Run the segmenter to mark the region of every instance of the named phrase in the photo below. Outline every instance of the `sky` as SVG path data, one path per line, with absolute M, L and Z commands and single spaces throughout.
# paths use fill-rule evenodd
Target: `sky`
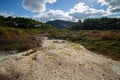
M 120 18 L 120 0 L 0 0 L 0 15 L 7 17 L 9 16 L 18 17 L 23 17 L 32 18 L 40 21 L 45 22 L 53 20 L 61 20 L 72 21 L 74 22 L 79 20 L 83 20 L 87 18 L 92 18 L 109 17 L 115 17 Z

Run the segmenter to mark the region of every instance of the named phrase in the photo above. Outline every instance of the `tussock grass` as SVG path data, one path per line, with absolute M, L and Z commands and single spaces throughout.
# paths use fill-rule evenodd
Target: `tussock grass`
M 40 47 L 40 45 L 38 45 L 38 41 L 34 40 L 30 37 L 31 35 L 26 32 L 26 30 L 21 29 L 17 28 L 5 27 L 0 27 L 0 51 L 7 51 L 16 50 L 21 52 L 22 51 L 23 51 L 37 47 Z M 41 44 L 40 41 L 39 44 Z

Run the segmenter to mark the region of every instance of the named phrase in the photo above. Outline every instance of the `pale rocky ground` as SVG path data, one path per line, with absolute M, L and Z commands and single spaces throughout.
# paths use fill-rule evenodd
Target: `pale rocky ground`
M 107 58 L 103 56 L 89 51 L 82 46 L 76 43 L 72 43 L 67 41 L 59 40 L 44 40 L 42 46 L 42 48 L 36 51 L 30 50 L 17 54 L 7 56 L 1 55 L 0 58 L 0 75 L 4 75 L 6 77 L 11 78 L 11 80 L 120 80 L 120 61 L 115 61 Z

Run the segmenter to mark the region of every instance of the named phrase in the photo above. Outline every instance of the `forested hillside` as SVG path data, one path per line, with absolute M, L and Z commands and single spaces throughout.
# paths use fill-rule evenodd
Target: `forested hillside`
M 54 26 L 59 29 L 68 29 L 74 22 L 67 21 L 61 20 L 55 20 L 53 21 L 48 21 L 47 24 Z
M 89 18 L 84 20 L 83 22 L 80 20 L 72 25 L 70 28 L 72 30 L 118 30 L 119 29 L 120 31 L 120 18 L 110 18 L 104 17 L 102 18 Z
M 30 18 L 18 17 L 14 17 L 16 18 L 10 17 L 12 16 L 6 17 L 0 16 L 0 26 L 6 26 L 20 28 L 50 28 L 51 26 L 36 20 Z

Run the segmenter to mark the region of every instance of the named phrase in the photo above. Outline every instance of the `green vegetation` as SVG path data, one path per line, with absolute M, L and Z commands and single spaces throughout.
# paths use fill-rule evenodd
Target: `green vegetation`
M 8 17 L 6 17 L 0 16 L 0 26 L 6 26 L 18 28 L 42 28 L 46 29 L 47 28 L 51 28 L 52 26 L 46 24 L 38 21 L 36 20 L 31 19 L 31 18 L 17 17 L 14 18 L 10 16 Z
M 80 21 L 82 20 L 80 20 L 72 25 L 70 28 L 72 30 L 120 30 L 120 18 L 110 18 L 105 17 L 101 18 L 97 18 L 93 19 L 95 18 L 90 18 L 86 19 L 82 22 Z
M 102 30 L 104 31 L 98 30 L 83 30 L 71 31 L 63 30 L 59 30 L 55 29 L 57 30 L 52 30 L 51 33 L 56 33 L 54 34 L 50 34 L 47 36 L 51 38 L 62 39 L 67 40 L 73 42 L 81 44 L 89 50 L 93 51 L 106 56 L 116 60 L 120 60 L 120 31 L 118 30 Z M 79 49 L 80 50 L 79 46 L 76 45 L 74 46 L 77 51 Z M 48 32 L 50 31 L 46 31 L 46 33 Z
M 22 51 L 30 49 L 31 48 L 38 47 L 41 46 L 36 44 L 39 43 L 30 36 L 32 35 L 29 35 L 26 31 L 26 30 L 14 28 L 8 27 L 0 27 L 0 51 L 1 51 L 5 50 L 3 51 L 15 50 Z
M 20 17 L 14 17 L 16 18 L 10 17 L 6 17 L 0 16 L 0 51 L 9 51 L 13 50 L 20 51 L 24 51 L 32 48 L 36 48 L 41 46 L 41 41 L 37 39 L 39 35 L 40 36 L 49 36 L 49 32 L 45 33 L 47 29 L 48 30 L 54 29 L 55 28 L 51 26 L 46 24 L 32 19 Z M 41 35 L 42 34 L 44 35 Z
M 90 50 L 98 53 L 112 58 L 118 60 L 120 60 L 120 31 L 115 30 L 107 31 L 89 30 L 72 31 L 61 30 L 55 29 L 33 29 L 35 28 L 27 29 L 16 28 L 6 27 L 0 27 L 0 50 L 17 50 L 22 51 L 39 46 L 37 41 L 31 38 L 32 35 L 37 36 L 46 36 L 50 38 L 62 39 L 77 43 L 81 44 L 86 47 L 86 48 Z M 75 49 L 79 49 L 79 46 L 75 46 Z
M 51 25 L 59 29 L 65 29 L 69 28 L 70 25 L 74 23 L 74 22 L 67 21 L 61 20 L 56 20 L 52 21 L 48 21 L 47 24 Z
M 75 50 L 80 50 L 81 48 L 79 44 L 75 43 L 70 46 L 73 46 Z
M 107 29 L 120 29 L 120 27 L 117 25 L 120 25 L 120 23 L 119 19 L 114 18 L 110 19 L 109 18 L 91 19 L 87 19 L 83 22 L 80 21 L 72 25 L 75 27 L 70 29 L 72 30 L 63 30 L 57 29 L 44 23 L 39 22 L 31 19 L 22 18 L 18 18 L 18 20 L 16 20 L 16 18 L 9 17 L 7 18 L 0 16 L 0 51 L 15 50 L 22 51 L 27 50 L 33 48 L 40 47 L 41 42 L 40 42 L 35 38 L 43 36 L 48 37 L 51 39 L 53 38 L 58 39 L 68 40 L 69 41 L 81 44 L 90 50 L 98 53 L 109 57 L 116 60 L 120 60 L 120 31 L 118 30 L 106 30 Z M 79 30 L 79 29 L 83 29 L 83 26 L 84 28 L 85 29 L 103 29 L 103 26 L 105 30 Z M 17 22 L 21 21 L 21 23 L 16 26 L 14 25 L 16 24 L 11 24 L 9 23 L 14 23 L 14 19 Z M 79 46 L 75 45 L 75 49 L 78 50 L 79 48 Z M 40 26 L 36 28 L 36 27 L 34 26 L 40 24 L 43 26 Z M 87 28 L 83 25 L 89 25 L 89 28 Z M 24 24 L 30 25 L 29 27 Z M 24 21 L 24 20 L 28 21 L 28 23 Z M 55 48 L 53 45 L 51 48 Z M 110 22 L 108 24 L 108 21 L 112 21 Z M 20 24 L 25 23 L 22 25 Z M 94 25 L 93 26 L 93 27 L 90 26 Z M 35 24 L 33 25 L 30 24 Z M 5 27 L 8 26 L 10 27 Z M 104 27 L 103 25 L 104 23 Z M 98 27 L 99 24 L 99 28 Z
M 116 60 L 120 60 L 120 31 L 103 31 L 92 30 L 88 31 L 77 31 L 73 32 L 73 34 L 66 39 L 73 42 L 79 43 L 86 47 L 87 49 L 98 53 L 112 58 Z

